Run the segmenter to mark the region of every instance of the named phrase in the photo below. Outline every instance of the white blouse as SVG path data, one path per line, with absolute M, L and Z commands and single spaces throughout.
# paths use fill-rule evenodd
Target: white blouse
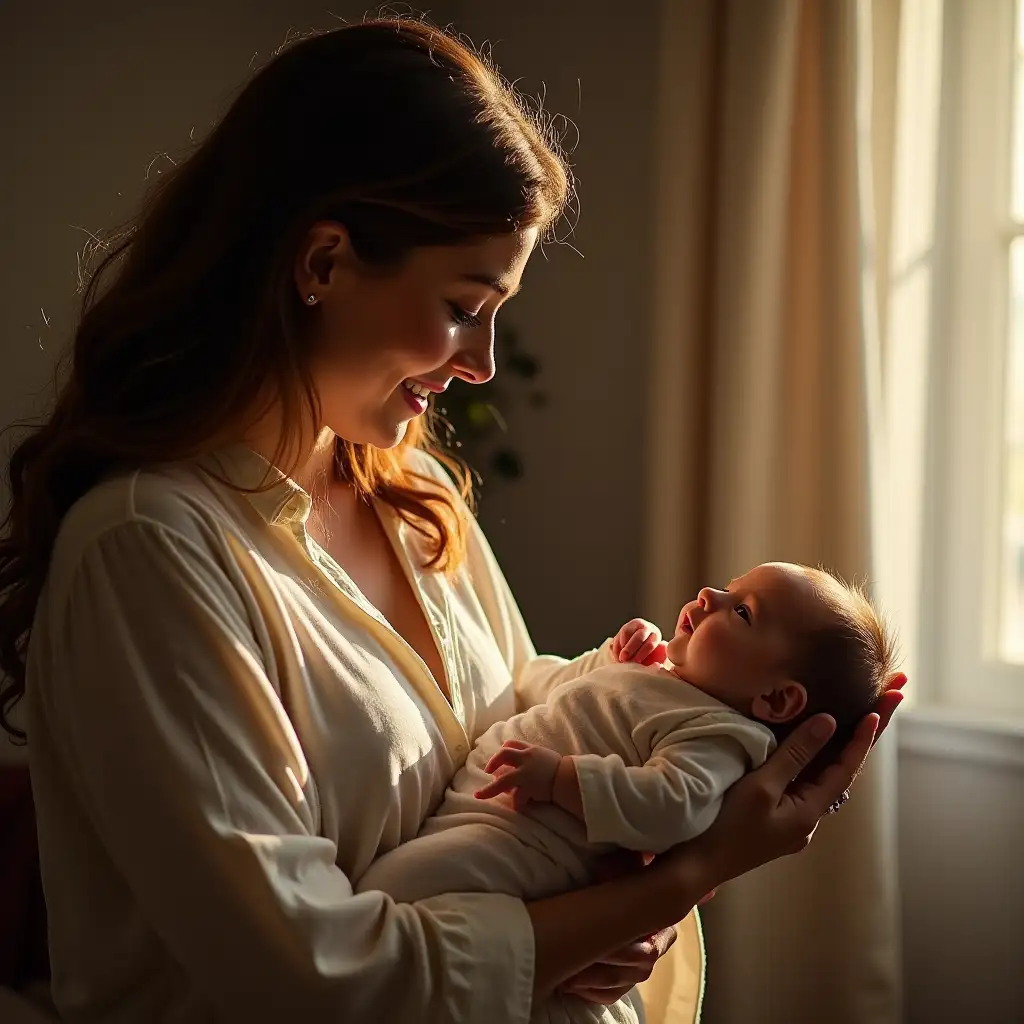
M 199 461 L 110 479 L 79 500 L 62 524 L 30 641 L 27 686 L 29 747 L 49 919 L 54 1001 L 68 1021 L 136 1022 L 261 1021 L 346 1022 L 526 1022 L 530 1016 L 534 954 L 532 926 L 522 901 L 499 894 L 448 894 L 402 905 L 377 892 L 353 893 L 353 884 L 377 856 L 414 837 L 480 733 L 520 709 L 542 700 L 564 662 L 536 656 L 520 614 L 480 529 L 473 524 L 467 562 L 452 580 L 423 570 L 419 535 L 383 505 L 377 509 L 426 614 L 450 683 L 450 705 L 422 660 L 305 530 L 311 500 L 299 486 L 247 449 L 233 448 Z M 675 976 L 700 993 L 699 935 L 694 923 L 678 946 Z M 414 452 L 415 469 L 445 479 L 434 459 Z M 270 490 L 239 492 L 271 481 Z

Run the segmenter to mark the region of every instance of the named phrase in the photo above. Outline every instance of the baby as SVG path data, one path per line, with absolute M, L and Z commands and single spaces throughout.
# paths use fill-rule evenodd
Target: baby
M 602 647 L 563 664 L 546 702 L 493 726 L 479 738 L 434 815 L 426 821 L 418 837 L 379 858 L 358 882 L 359 890 L 383 890 L 404 903 L 443 892 L 490 891 L 536 899 L 591 883 L 597 858 L 617 847 L 658 854 L 705 831 L 716 817 L 725 791 L 747 771 L 762 765 L 783 735 L 809 716 L 825 710 L 837 720 L 836 747 L 873 706 L 895 671 L 895 643 L 864 594 L 825 572 L 787 563 L 759 565 L 721 590 L 705 589 L 681 610 L 673 637 L 666 645 L 656 628 L 640 619 L 629 622 Z M 638 1014 L 628 999 L 604 1008 L 565 996 L 535 1011 L 534 1021 L 636 1022 Z

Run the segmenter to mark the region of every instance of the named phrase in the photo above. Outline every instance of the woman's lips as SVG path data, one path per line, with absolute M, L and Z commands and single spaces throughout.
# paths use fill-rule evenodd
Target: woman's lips
M 426 398 L 416 395 L 403 386 L 399 389 L 410 408 L 418 415 L 426 411 L 428 403 Z

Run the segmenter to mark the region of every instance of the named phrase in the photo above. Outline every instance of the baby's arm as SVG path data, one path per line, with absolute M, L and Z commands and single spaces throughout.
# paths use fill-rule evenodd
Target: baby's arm
M 517 740 L 507 740 L 488 762 L 484 771 L 495 776 L 493 780 L 475 793 L 476 798 L 487 799 L 506 792 L 511 794 L 515 811 L 521 811 L 531 802 L 553 803 L 583 821 L 584 817 L 581 794 L 572 757 L 562 755 L 552 749 Z
M 561 755 L 550 749 L 515 740 L 508 741 L 492 757 L 485 768 L 495 779 L 475 794 L 484 799 L 509 792 L 517 812 L 533 801 L 555 804 L 585 823 L 590 842 L 608 843 L 640 851 L 660 853 L 705 831 L 716 818 L 724 792 L 746 772 L 749 762 L 742 744 L 727 735 L 684 739 L 662 744 L 642 767 L 628 766 L 616 755 Z
M 665 661 L 667 644 L 663 640 L 657 627 L 643 619 L 633 619 L 626 623 L 615 635 L 604 642 L 601 646 L 569 660 L 553 655 L 536 656 L 526 664 L 516 682 L 520 708 L 546 701 L 548 694 L 559 685 L 579 678 L 590 671 L 615 663 L 631 661 L 648 665 L 661 664 Z
M 726 790 L 743 776 L 751 764 L 741 742 L 727 735 L 718 735 L 682 738 L 660 744 L 642 767 L 627 765 L 619 756 L 578 755 L 572 758 L 589 842 L 610 843 L 630 849 L 657 854 L 699 835 L 713 823 Z

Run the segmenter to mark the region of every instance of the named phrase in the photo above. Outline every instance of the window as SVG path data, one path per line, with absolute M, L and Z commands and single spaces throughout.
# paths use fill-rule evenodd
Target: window
M 975 717 L 1024 717 L 1024 0 L 960 3 L 947 1 L 943 69 L 941 175 L 937 213 L 944 274 L 933 308 L 935 329 L 930 434 L 928 545 L 934 567 L 925 579 L 933 595 L 925 595 L 921 666 L 929 702 L 954 707 Z

